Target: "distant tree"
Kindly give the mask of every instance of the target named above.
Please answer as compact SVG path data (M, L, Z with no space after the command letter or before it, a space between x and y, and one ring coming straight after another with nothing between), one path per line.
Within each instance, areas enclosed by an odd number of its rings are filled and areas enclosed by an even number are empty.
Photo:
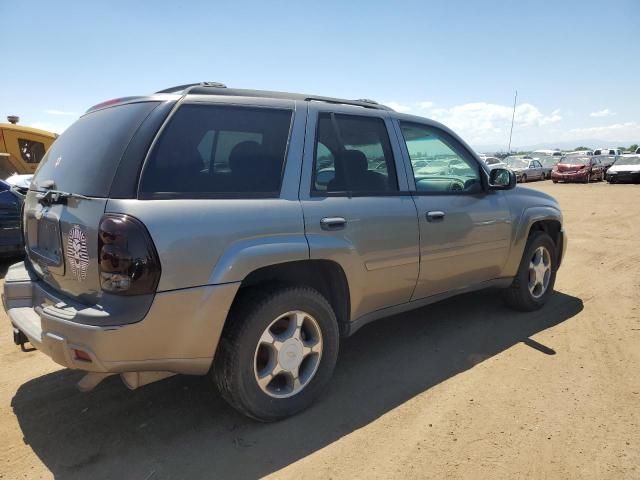
M575 147L574 151L587 150L591 150L591 148L583 146L581 146L576 148Z
M626 150L625 147L619 146L617 148L622 151L625 151Z
M638 149L638 144L632 144L628 149L629 151L634 152Z

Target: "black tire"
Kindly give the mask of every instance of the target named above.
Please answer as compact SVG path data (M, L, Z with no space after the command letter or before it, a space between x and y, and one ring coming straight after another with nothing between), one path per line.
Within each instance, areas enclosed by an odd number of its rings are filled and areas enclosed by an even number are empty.
M558 180L555 180L555 179L551 181L555 184L559 183L558 182Z
M295 414L309 407L329 382L337 360L339 344L339 330L335 315L328 301L316 290L306 287L285 287L265 293L247 293L242 295L235 304L225 326L219 345L211 374L223 398L238 411L254 419L265 422L275 421ZM322 352L317 369L307 385L298 394L285 398L274 398L263 391L258 384L254 371L254 358L260 337L271 322L283 314L295 310L301 310L313 316L319 326L322 336Z
M527 181L527 176L523 174L521 178L521 183L526 183Z
M537 231L530 234L516 275L511 286L505 292L505 303L512 308L521 311L534 311L540 309L545 305L553 291L557 270L557 256L556 247L552 239L547 233L541 231ZM548 285L546 290L540 298L535 298L530 292L528 287L529 277L529 263L535 252L541 245L549 251L551 264L551 268Z

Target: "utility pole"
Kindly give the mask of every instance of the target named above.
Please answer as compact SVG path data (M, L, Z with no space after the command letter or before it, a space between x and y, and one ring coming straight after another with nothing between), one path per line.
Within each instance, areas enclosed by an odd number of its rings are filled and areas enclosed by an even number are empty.
M514 122L517 97L517 91L516 89L515 94L513 107L512 120L509 139L508 152L506 153L510 154L511 152L511 145Z

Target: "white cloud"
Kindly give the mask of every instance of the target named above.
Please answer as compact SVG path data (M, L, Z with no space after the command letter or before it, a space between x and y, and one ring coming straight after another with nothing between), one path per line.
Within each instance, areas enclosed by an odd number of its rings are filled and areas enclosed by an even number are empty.
M430 109L434 106L434 102L428 101L417 102L417 106L419 109L426 110Z
M76 112L63 111L59 110L51 109L49 110L45 110L45 114L46 113L50 115L65 116L79 116L80 114Z
M580 138L591 137L604 140L621 141L634 141L640 138L640 123L636 122L624 122L626 123L609 124L611 125L583 128L576 128L569 130L569 136L573 138Z
M607 107L605 109L598 111L590 113L589 116L592 117L598 118L605 117L609 117L615 115L615 112L610 111Z
M513 108L509 106L482 102L477 102L459 105L449 108L439 108L431 111L431 116L459 133L472 143L489 143L505 141L508 136L513 112ZM558 109L546 115L533 105L528 103L517 105L515 112L514 125L519 128L521 134L523 128L532 128L557 123L563 119Z

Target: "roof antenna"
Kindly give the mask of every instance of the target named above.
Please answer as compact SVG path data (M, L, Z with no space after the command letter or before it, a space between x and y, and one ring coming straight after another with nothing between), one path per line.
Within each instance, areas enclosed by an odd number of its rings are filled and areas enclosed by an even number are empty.
M510 154L511 152L511 145L512 137L514 122L515 113L517 98L517 91L516 89L515 93L513 109L511 127L509 141L508 149L507 153Z

